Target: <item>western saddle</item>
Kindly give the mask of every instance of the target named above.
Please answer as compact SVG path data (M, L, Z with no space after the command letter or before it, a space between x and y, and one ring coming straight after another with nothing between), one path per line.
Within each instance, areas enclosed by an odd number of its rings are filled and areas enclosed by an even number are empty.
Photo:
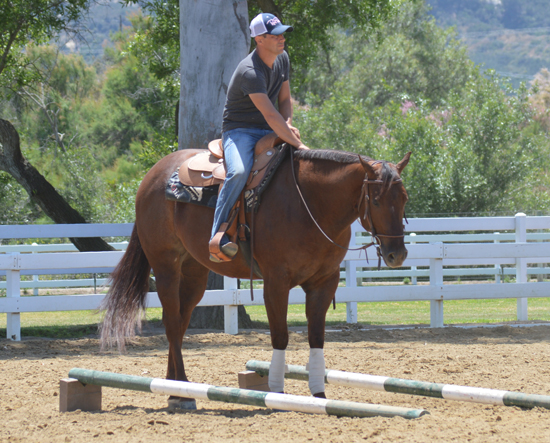
M218 262L230 261L233 257L228 257L220 248L220 242L223 235L227 234L231 241L236 244L238 239L243 242L247 241L246 235L245 202L245 194L253 195L252 204L256 205L256 190L263 183L264 179L274 167L278 164L277 160L282 154L283 149L279 146L285 142L274 133L270 133L259 140L255 147L254 161L252 169L246 184L237 202L230 212L228 220L222 224L218 232L209 245L211 256ZM221 189L226 176L222 141L218 139L210 142L206 150L186 160L181 166L178 173L180 182L186 186L205 187L219 184Z

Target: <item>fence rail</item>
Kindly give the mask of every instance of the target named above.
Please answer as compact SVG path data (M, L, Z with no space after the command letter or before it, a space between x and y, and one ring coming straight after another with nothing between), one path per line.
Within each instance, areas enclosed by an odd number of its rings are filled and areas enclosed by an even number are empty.
M549 269L540 264L550 263L550 217L526 217L523 213L512 217L410 219L407 230L427 234L407 235L409 255L401 270L362 271L373 264L366 264L364 253L349 250L342 264L345 287L337 288L337 301L347 303L347 322L357 323L357 302L413 301L430 300L430 326L444 327L443 305L446 300L517 298L517 320L528 321L527 309L529 297L550 297L550 282L529 282L528 276L537 273L549 273ZM7 313L7 336L14 340L21 340L20 313L27 312L86 310L96 310L105 295L21 296L21 275L98 273L107 272L115 266L123 255L123 251L109 252L45 252L26 247L16 252L12 246L0 246L5 254L0 254L0 271L6 275L6 297L0 298L0 313ZM122 237L131 235L132 224L112 225L86 225L0 226L0 239L22 238L26 239L80 237ZM224 290L207 291L199 306L225 306L225 332L233 334L238 332L237 305L263 305L263 290L254 290L255 300L250 300L250 291L237 288L237 280L224 278ZM464 275L481 271L486 275L515 275L515 283L499 284L446 285L443 280L445 275ZM429 276L429 285L357 286L357 278L404 276ZM350 248L363 243L369 239L358 224L354 224ZM290 290L289 304L305 304L305 294L300 288ZM161 307L156 293L149 293L147 307ZM493 269L471 267L492 265ZM503 271L501 265L515 266ZM427 266L428 270L417 270L418 266ZM528 268L532 262L538 266ZM449 265L460 269L448 269Z

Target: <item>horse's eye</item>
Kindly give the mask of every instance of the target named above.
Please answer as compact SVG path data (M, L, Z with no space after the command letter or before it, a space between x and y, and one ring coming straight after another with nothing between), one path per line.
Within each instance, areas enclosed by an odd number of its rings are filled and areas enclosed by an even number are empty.
M373 202L374 206L379 207L380 207L380 203L378 199L379 198L375 198L374 200L373 198Z

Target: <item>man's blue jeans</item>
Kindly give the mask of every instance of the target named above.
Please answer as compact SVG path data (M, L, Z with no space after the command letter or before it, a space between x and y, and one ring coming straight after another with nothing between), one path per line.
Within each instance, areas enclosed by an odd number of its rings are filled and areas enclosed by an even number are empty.
M226 167L226 178L218 198L214 216L214 221L211 236L212 239L218 231L222 223L226 222L230 212L237 200L245 185L253 165L254 157L254 149L256 142L266 135L274 131L254 128L239 128L222 133L222 137L224 150L224 155Z

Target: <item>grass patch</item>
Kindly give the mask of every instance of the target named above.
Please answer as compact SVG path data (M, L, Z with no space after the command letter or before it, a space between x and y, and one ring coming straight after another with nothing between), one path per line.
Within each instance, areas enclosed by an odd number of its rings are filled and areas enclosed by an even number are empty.
M97 333L97 327L100 317L93 311L62 311L58 312L21 313L22 337L77 338ZM516 320L516 299L498 299L494 300L476 300L444 301L445 324L481 323L496 323ZM430 324L430 304L427 300L413 302L392 302L358 303L358 320L361 325ZM550 321L550 298L529 299L529 321ZM305 305L289 305L288 320L289 326L306 326ZM336 310L330 308L327 314L327 326L341 325L346 322L346 303L337 303ZM252 320L260 327L268 328L265 306L250 306L246 308ZM160 322L162 317L162 309L152 308L147 311L147 320L152 323ZM0 338L6 338L6 315L0 315Z
M65 338L80 338L92 334L97 334L100 317L96 311L59 311L55 312L33 312L21 313L21 337ZM147 321L152 322L157 322L161 321L163 311L159 308L152 308L147 310ZM0 315L0 338L6 338L6 315Z
M475 324L504 322L516 320L517 304L516 299L496 299L492 300L468 300L444 301L444 324L464 324L471 323ZM367 325L430 324L430 301L415 301L413 302L386 302L358 303L358 322ZM550 298L536 298L529 300L528 307L529 320L550 321ZM337 303L335 311L331 307L327 313L326 324L330 326L346 323L346 303ZM288 316L288 322L290 326L303 326L307 325L304 305L290 305ZM251 306L246 308L252 319L263 322L267 324L267 316L264 306Z

